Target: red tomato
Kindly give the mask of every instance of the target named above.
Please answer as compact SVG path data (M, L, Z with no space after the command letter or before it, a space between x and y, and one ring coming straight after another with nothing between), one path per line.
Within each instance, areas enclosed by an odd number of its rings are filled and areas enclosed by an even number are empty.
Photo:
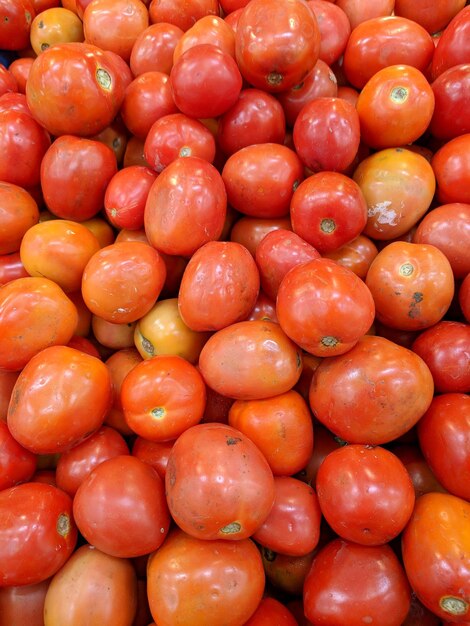
M135 570L128 560L107 555L93 546L85 544L78 548L59 572L51 580L45 599L44 610L44 621L47 626L56 626L67 623L84 624L93 619L96 623L107 624L131 624L137 610L137 579ZM62 601L65 596L68 602Z
M426 460L436 477L449 492L466 500L470 500L470 452L466 443L470 435L470 397L462 393L445 393L434 398L429 408L417 425L420 447ZM445 455L441 452L445 447Z
M37 459L36 455L22 447L13 437L6 423L0 419L0 491L15 486L16 484L28 481L32 476L36 470Z
M414 67L422 72L426 71L432 59L435 48L431 36L421 25L409 19L395 15L370 19L359 24L352 32L349 38L344 52L343 67L346 76L349 82L359 89L363 88L376 72L388 66L404 64Z
M269 0L254 0L247 5L239 17L236 33L236 59L241 72L246 81L255 87L270 92L278 92L286 90L301 82L318 60L320 48L320 31L314 14L305 3L298 0L281 0L274 4Z
M465 6L464 0L439 0L430 2L430 0L418 0L412 3L402 0L395 0L395 14L405 17L423 26L431 34L444 30L453 17Z
M179 40L183 34L183 30L177 26L169 23L162 22L160 23L152 24L139 34L132 47L129 64L133 74L136 77L145 72L152 71L159 71L169 75L173 64L173 58L174 50Z
M332 251L324 253L323 256L331 259L351 270L362 279L365 279L371 263L378 253L378 249L372 240L363 235L360 235L350 242Z
M111 380L106 366L98 359L85 353L66 346L51 346L43 350L31 358L21 372L14 386L8 412L8 426L15 439L22 445L33 452L40 454L48 454L62 452L76 445L96 431L102 424L111 402ZM80 394L75 392L79 384Z
M144 146L144 153L146 160L156 172L160 172L178 157L186 157L191 156L200 158L212 163L216 153L216 146L214 137L210 130L200 121L189 117L181 113L173 113L159 118L154 122L146 136Z
M320 33L320 46L319 59L330 65L336 61L342 56L351 32L351 26L347 15L341 8L332 2L325 2L322 0L308 0L308 5L316 17Z
M349 19L352 29L356 28L361 23L374 18L391 15L393 11L395 0L377 0L373 3L371 3L367 0L337 0L336 4L345 12Z
M261 526L253 534L253 539L261 545L275 552L292 556L304 556L310 553L318 544L320 537L320 525L322 518L322 513L316 493L309 485L292 477L280 476L274 479L275 494L274 503L268 516Z
M183 35L179 40L174 51L173 60L174 64L188 49L197 45L208 44L214 45L226 53L233 57L235 56L235 34L232 28L219 16L206 15L197 20Z
M274 475L283 476L290 476L303 469L306 465L313 451L314 435L311 416L307 403L298 392L292 390L266 399L246 401L240 400L235 401L231 406L228 413L228 421L229 425L241 431L255 443L264 455L269 464Z
M429 130L435 138L448 140L463 134L470 133L470 114L466 105L466 95L470 88L470 62L449 68L440 74L431 85L435 98L435 107Z
M147 572L147 586L150 609L155 622L162 626L173 626L178 623L194 626L242 626L258 607L264 591L265 577L259 552L252 540L226 541L220 540L204 541L187 535L179 530L173 530L164 545L149 557ZM173 563L180 563L178 568L173 567Z
M1 17L0 24L0 49L5 50L21 50L30 46L30 31L31 25L36 13L32 0L0 0L0 13Z
M7 93L18 92L18 84L16 79L13 73L2 64L0 67L0 95Z
M309 396L310 406L317 419L333 432L347 442L380 445L400 437L416 424L428 408L432 400L434 388L431 372L422 359L411 351L384 338L365 335L345 354L323 360L313 374Z
M342 538L363 545L379 545L387 543L400 534L411 516L415 501L415 494L412 481L402 462L393 454L385 448L354 444L350 444L339 448L328 454L320 466L316 479L316 488L321 511L331 528Z
M305 614L313 623L330 625L342 623L351 626L362 626L367 623L385 626L401 626L408 612L410 605L410 587L403 569L393 550L388 544L380 546L364 546L339 539L335 539L322 548L314 558L311 568L305 580L303 596Z
M25 233L39 221L39 212L37 204L31 194L21 187L7 182L0 182L0 254L5 255L19 250L22 239Z
M303 163L314 172L321 171L344 171L353 161L358 151L360 139L359 117L354 106L343 98L316 98L304 106L299 113L296 119L293 130L293 139L296 150Z
M288 230L292 230L289 217L273 218L255 218L247 216L243 216L235 222L230 232L230 240L235 241L243 245L255 256L257 246L266 235L271 231L281 229Z
M225 188L221 176L214 166L202 159L195 157L180 157L167 166L152 185L147 199L144 216L145 231L152 246L162 252L173 255L191 256L198 248L209 241L219 239L225 222L227 201Z
M72 515L72 502L69 496L56 487L41 483L23 483L23 484L0 491L0 586L30 585L46 580L57 572L69 558L75 547L77 539L77 531Z
M401 461L409 474L412 481L415 492L416 499L425 493L432 492L437 492L446 493L445 489L438 480L427 463L421 451L417 442L414 443L402 444L393 447L393 452Z
M13 371L21 370L33 356L48 346L68 343L75 331L78 320L78 314L75 306L58 285L46 278L25 277L16 279L0 287L0 334L2 338L0 350L0 368Z
M454 293L454 279L451 267L444 253L432 245L394 241L385 246L373 260L366 277L366 283L374 299L377 319L388 326L402 330L419 330L430 327L441 320L450 306Z
M42 160L41 167L41 186L45 201L49 210L58 217L79 221L83 221L95 216L102 209L107 185L118 169L115 154L109 147L98 141L70 135L63 135L54 141Z
M450 494L428 493L418 499L412 516L402 536L402 555L407 576L418 598L425 606L442 619L450 619L454 622L463 623L468 621L470 609L468 586L470 575L469 561L470 541L468 530L468 521L470 514L470 504L464 500Z
M258 607L254 613L244 626L270 626L275 623L278 626L297 626L297 622L289 610L280 602L274 598L268 597L264 597L261 601Z
M218 0L193 0L189 3L185 0L151 0L149 7L149 15L152 23L166 22L179 27L184 31L188 30L197 21L205 15L218 15L220 10Z
M414 142L424 133L430 124L434 109L434 94L428 82L422 72L410 65L399 65L390 66L379 70L369 79L360 92L357 104L357 112L359 116L361 139L369 146L376 149L390 148Z
M293 195L290 206L290 213L293 231L310 244L323 255L337 249L358 237L366 225L368 217L367 206L364 196L359 186L354 181L342 174L335 172L320 172L309 177L298 186Z
M205 344L200 354L199 363L200 370L207 384L218 393L235 399L252 400L267 398L289 391L298 381L302 368L302 360L299 348L284 332L278 324L262 320L255 320L236 323L222 329L213 334Z
M282 329L298 345L309 353L321 357L341 354L351 349L360 338L369 330L374 318L374 305L371 293L362 280L351 271L328 259L318 258L295 267L288 272L280 284L277 298L276 311Z
M108 322L125 324L134 322L147 313L152 307L159 295L163 286L166 274L166 269L164 261L157 251L147 244L135 241L115 243L105 247L95 253L85 267L82 282L82 293L84 301L91 312L103 318ZM106 284L106 290L102 289L102 284Z
M112 383L113 395L112 405L105 419L105 424L111 426L123 435L130 435L134 433L128 426L123 413L120 390L123 380L132 368L142 361L142 358L134 347L115 351L105 362L110 374Z
M449 3L441 0L439 4L445 11L452 7L453 13L453 17L439 38L433 58L432 63L431 72L434 79L451 67L464 63L468 63L470 51L469 42L470 16L470 9L464 6L463 0L453 0ZM434 6L432 13L434 13Z
M242 77L236 62L233 57L216 46L211 44L201 44L190 48L180 57L175 61L170 74L170 82L175 103L179 110L190 117L201 118L219 117L237 102L242 86Z
M111 224L118 228L135 230L143 228L144 222L144 209L150 188L157 175L148 167L135 165L122 168L112 177L107 186L104 198L104 206L106 215Z
M431 163L436 178L438 189L438 198L441 203L465 203L470 204L470 133L468 133L454 138L443 145L433 156Z
M89 543L109 555L121 558L128 558L148 554L162 545L169 530L170 518L166 502L163 483L155 470L147 464L131 455L124 455L111 458L96 466L81 484L76 493L73 503L74 518L81 533Z
M170 441L160 442L150 441L138 436L135 440L132 449L132 455L149 464L156 470L162 480L165 480L166 469L167 467L169 455L175 441Z
M20 626L44 626L44 605L45 597L50 580L48 579L39 583L31 585L10 586L0 588L0 622L1 626L9 626L14 623Z

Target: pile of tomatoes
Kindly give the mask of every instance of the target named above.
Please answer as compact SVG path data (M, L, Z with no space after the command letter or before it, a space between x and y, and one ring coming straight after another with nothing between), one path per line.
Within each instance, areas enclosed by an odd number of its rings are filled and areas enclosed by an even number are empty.
M0 626L433 626L470 623L470 6L463 0L9 0L0 0L0 557Z

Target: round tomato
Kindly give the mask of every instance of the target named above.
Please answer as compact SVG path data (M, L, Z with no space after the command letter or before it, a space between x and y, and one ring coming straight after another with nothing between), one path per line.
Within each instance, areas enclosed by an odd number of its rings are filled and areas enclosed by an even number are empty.
M179 40L175 48L173 56L173 62L176 62L181 55L188 49L197 45L206 44L210 44L214 45L233 57L235 56L235 34L232 28L219 16L206 15L197 20L183 35Z
M452 12L452 18L440 37L433 57L431 71L433 78L436 78L446 70L459 64L468 62L470 49L469 45L470 15L470 11L469 6L465 7L463 0L440 0L438 4L441 10L448 11L450 8ZM434 14L434 5L433 10L429 15Z
M74 12L61 6L57 6L46 9L36 16L31 25L30 36L31 46L37 56L53 45L61 43L72 42L84 42L84 37L82 21Z
M448 140L460 135L470 133L470 115L465 103L465 98L470 86L470 63L452 66L440 74L432 84L435 100L435 107L429 130L435 138Z
M470 204L470 132L454 138L447 142L436 152L432 158L431 165L436 176L438 198L441 203L463 203Z
M183 34L183 30L175 25L164 22L151 24L141 33L137 37L132 48L129 63L132 74L136 77L145 72L150 71L156 71L163 72L169 75L173 64L173 58L174 50L179 40Z
M324 253L323 256L331 259L342 265L355 273L360 279L365 279L370 266L373 260L378 253L377 247L373 241L364 235L360 235L351 241L334 250Z
M152 23L165 22L179 27L184 31L188 30L193 24L206 15L218 15L220 10L218 0L193 0L189 3L185 0L151 0L149 7L149 15Z
M3 50L21 50L27 48L30 44L30 33L31 25L36 13L32 0L1 0L0 5L0 48Z
M19 250L23 236L28 230L38 222L39 218L39 211L38 206L32 195L21 187L7 182L0 182L0 254L5 255Z
M278 626L297 626L297 622L291 612L279 601L274 598L264 596L255 612L247 622L245 622L245 626L270 626L274 623Z
M145 205L150 188L156 178L156 174L148 167L137 165L121 168L111 179L106 188L104 199L104 207L106 215L111 224L120 229L138 230L144 227L144 215Z

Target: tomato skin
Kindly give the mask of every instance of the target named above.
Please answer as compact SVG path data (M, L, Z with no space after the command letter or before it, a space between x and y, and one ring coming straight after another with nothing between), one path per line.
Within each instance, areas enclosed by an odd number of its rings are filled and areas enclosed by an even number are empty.
M464 393L444 393L434 398L429 408L419 422L417 428L420 447L427 462L441 484L452 494L468 501L470 497L469 479L470 475L470 456L466 442L470 434L470 398ZM442 454L443 445L447 453Z
M0 491L0 586L35 584L45 580L55 574L69 558L75 547L77 539L77 531L72 515L72 502L69 496L56 487L41 483L25 483Z
M17 624L17 626L44 626L44 605L45 597L50 580L48 579L37 584L0 587L0 606L1 626L8 626L11 624Z
M382 249L372 262L366 277L366 284L369 288L374 299L377 319L385 325L402 330L422 330L439 322L448 310L454 294L454 280L451 266L444 253L432 245L394 241Z
M458 299L460 307L466 321L470 323L470 274L468 274L463 280L460 286L458 293Z
M258 529L268 516L274 501L274 480L272 472L263 454L249 438L236 429L226 424L204 423L190 428L183 432L175 442L169 456L165 479L166 495L171 515L179 527L185 532L196 538L207 540L221 539L230 541L248 538Z
M106 554L86 543L78 548L60 571L52 579L46 594L44 608L44 626L56 626L67 623L72 624L111 624L125 626L132 623L137 610L137 577L132 565L127 559L120 559ZM67 603L63 602L63 597L67 597Z
M30 32L31 24L36 14L32 0L1 0L0 7L1 22L0 37L0 48L3 50L21 50L28 47L30 43Z
M320 47L320 32L315 16L306 4L297 0L283 0L274 5L268 0L257 0L247 5L239 18L236 34L236 59L242 74L246 81L255 87L270 92L278 92L286 90L299 83L314 66L319 57Z
M143 228L145 204L151 186L156 178L156 174L148 167L135 165L123 168L114 174L107 185L104 200L104 206L106 215L111 224L117 228L135 230Z
M259 273L253 257L245 247L235 242L216 241L207 243L197 250L189 261L182 276L178 297L178 305L181 318L190 329L201 332L218 330L245 319L253 308L259 291L260 283Z
M264 596L255 612L245 624L245 626L269 626L274 623L278 626L297 626L297 622L289 610L280 602L274 598Z
M435 107L429 130L435 138L448 140L470 132L470 117L465 104L465 96L470 87L470 62L449 68L440 74L431 85L435 98Z
M112 383L113 395L112 405L105 419L105 424L115 429L122 435L129 435L133 434L124 417L120 394L122 383L128 372L135 366L142 361L142 358L134 347L117 350L106 359L105 363L110 373Z
M81 484L75 495L73 503L73 513L78 528L88 542L107 554L121 558L135 557L147 554L160 547L169 531L170 519L166 502L163 483L155 470L147 464L132 455L121 455L104 461L93 469Z
M402 535L402 551L404 566L409 580L419 600L430 610L442 619L451 619L453 623L467 623L470 609L468 583L470 576L468 555L470 550L468 530L468 520L470 513L470 504L462 499L450 494L428 493L418 499L409 523Z
M373 241L364 235L359 235L358 237L336 249L323 254L324 257L329 258L346 267L352 271L362 279L365 279L371 263L378 253L377 247Z
M438 199L443 203L463 203L470 204L470 193L469 189L470 173L470 153L469 149L470 143L470 133L468 133L454 138L443 145L432 157L431 164L435 174L438 190Z
M378 546L364 546L339 539L334 539L319 551L314 558L311 568L305 580L303 596L305 616L314 623L332 626L341 623L350 626L361 626L365 623L375 624L383 626L401 626L408 612L410 605L410 587L403 569L389 544Z
M259 551L250 539L229 542L220 540L204 541L187 535L175 528L159 550L150 555L147 572L147 586L150 609L155 622L162 626L173 626L177 624L190 624L194 626L242 626L255 611L263 595L265 578ZM170 563L180 563L179 569L172 568ZM180 576L180 568L187 574Z
M340 448L328 454L320 466L316 479L316 488L319 502L322 513L332 529L345 539L363 545L379 545L387 543L399 535L404 528L412 513L415 500L415 493L411 479L402 462L391 452L380 446L373 447L355 444L351 444Z
M44 50L55 44L69 42L83 42L84 38L82 22L75 13L61 6L46 9L42 11L40 16L36 16L31 25L30 36L31 46L37 56Z
M321 0L308 0L308 5L316 17L320 33L320 46L319 59L330 65L337 61L343 54L345 48L351 33L351 26L348 18L345 12L338 6L331 2L326 3Z
M0 333L2 337L0 353L0 368L12 371L17 371L22 369L32 357L47 346L68 343L75 331L78 320L78 315L76 307L59 286L52 281L44 278L25 277L16 279L0 287Z
M169 75L173 64L173 59L174 49L184 32L178 26L163 22L152 24L146 28L137 38L132 48L129 63L132 73L136 77L145 72L150 71L156 71L163 72Z
M469 41L470 19L470 10L467 6L460 9L454 16L439 39L432 61L431 73L434 80L446 70L459 64L468 62L469 56ZM462 0L456 0L459 4L463 4Z
M361 23L373 18L380 17L389 16L392 14L394 6L394 0L378 0L374 3L362 0L338 0L335 2L347 15L353 30L355 28Z
M37 459L36 455L22 447L14 438L10 432L6 422L0 419L0 491L15 486L16 484L28 481L34 473L36 469Z
M289 391L298 381L302 368L302 359L299 349L276 323L260 320L238 322L216 332L206 342L201 352L199 360L199 368L207 384L213 389L221 394L235 399L246 400L263 399Z
M137 436L132 447L132 455L149 464L155 469L164 482L169 455L175 441L156 442L147 440L141 437Z
M16 252L20 249L21 241L25 233L39 221L39 211L38 206L31 194L21 187L7 182L0 182L0 197L1 201L0 216L0 255L4 255Z
M175 47L173 58L173 62L176 62L181 55L185 53L188 49L197 45L206 44L210 44L214 45L233 57L235 56L235 34L232 28L219 16L206 15L197 20L193 26L185 32Z
M217 0L193 0L189 3L185 0L152 0L149 5L149 15L152 23L166 22L177 26L184 31L188 30L198 20L206 15L219 15L219 4Z
M348 351L370 327L374 318L374 304L369 289L353 272L329 259L319 258L292 268L285 276L280 285L277 297L276 311L281 328L296 344L309 353L320 357L337 355Z
M102 424L111 402L111 382L107 368L100 360L83 352L64 346L49 346L31 358L21 372L14 386L8 410L7 422L10 430L17 441L26 448L38 454L48 454L62 452L77 444L99 428ZM76 393L77 380L80 386L80 394Z
M431 372L422 359L411 351L384 338L365 335L345 354L322 361L314 373L309 394L310 405L314 414L322 424L347 442L374 445L380 445L393 440L402 435L415 425L428 408L432 400L434 388Z
M283 229L286 230L292 230L291 222L289 217L273 218L256 218L248 216L243 216L234 223L230 232L230 240L235 241L243 245L255 256L257 246L266 235L273 230Z

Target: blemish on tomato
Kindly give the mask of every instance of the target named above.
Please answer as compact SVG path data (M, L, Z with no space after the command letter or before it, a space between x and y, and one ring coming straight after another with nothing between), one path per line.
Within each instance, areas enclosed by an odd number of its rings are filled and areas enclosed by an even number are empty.
M66 513L62 513L57 517L56 530L62 537L66 537L70 533L71 527L70 516Z

